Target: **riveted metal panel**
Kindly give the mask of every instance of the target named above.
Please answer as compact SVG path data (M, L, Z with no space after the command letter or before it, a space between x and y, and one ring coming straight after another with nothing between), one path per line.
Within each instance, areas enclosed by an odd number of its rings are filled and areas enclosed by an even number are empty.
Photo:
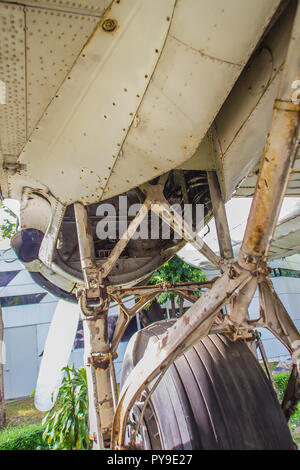
M111 0L6 0L7 2L21 4L27 6L32 6L41 8L45 8L54 10L78 13L98 16L102 16L105 11L105 9L109 7Z
M79 200L86 204L100 200L120 149L147 87L167 34L174 5L174 0L157 1L137 0L129 0L125 2L115 3L109 13L109 18L113 18L118 26L111 33L105 31L100 25L78 58L72 70L57 93L31 137L20 157L20 162L26 165L26 171L21 172L23 177L30 177L48 186L53 194L62 201L69 203Z
M256 9L252 9L253 5L248 2L246 8L247 16L243 11L239 12L240 3L233 0L228 2L218 1L213 4L207 1L188 0L177 2L166 44L144 99L138 111L138 126L132 126L107 186L107 197L128 189L132 185L143 182L182 164L192 157L240 73L243 65L247 60L275 10L279 2L269 1L256 3ZM219 49L204 50L202 31L209 31ZM217 34L211 23L209 9L216 13L216 20L221 26ZM238 57L230 56L233 49L239 53ZM192 38L198 39L196 44ZM223 14L221 10L228 12Z
M217 116L215 122L221 150L223 156L228 148L233 142L241 127L245 122L262 97L274 76L272 53L269 48L263 48L256 56L251 64L247 65L240 77L236 85L228 97Z
M51 40L44 44L42 39L52 37L50 22L42 28L32 22L36 13L28 13L28 41L35 52L31 58L28 49L28 72L32 79L28 81L29 98L28 103L29 130L34 130L20 158L22 175L9 176L16 197L25 181L34 185L47 187L61 201L68 203L78 200L87 204L119 194L188 161L195 153L247 60L266 28L279 3L277 0L262 0L254 5L247 2L246 11L239 11L240 2L236 0L218 1L211 8L217 14L216 25L221 25L217 34L207 11L209 2L168 0L154 4L144 0L129 0L121 3L114 2L106 17L115 20L116 28L111 32L104 31L101 23L72 67L74 57L69 52L67 64L57 67L64 59L64 54L51 61ZM58 18L64 4L73 29L77 23L71 9L84 7L84 3L57 2L48 2L44 0L43 5L51 5L52 18ZM211 50L203 48L203 31L209 27L213 38ZM34 91L34 75L38 73L39 93ZM234 58L228 55L235 48L240 56ZM38 126L35 119L46 109ZM55 90L53 99L47 109L45 105ZM68 46L72 37L68 29ZM39 17L45 18L45 7ZM27 0L26 4L42 4ZM216 163L209 161L210 170ZM40 9L28 7L26 11ZM197 37L198 44L192 41Z
M27 121L28 135L30 135L49 103L53 98L91 34L99 21L97 17L67 13L53 10L33 8L26 8L26 43L27 65Z
M24 10L22 7L14 5L8 5L0 3L0 79L5 85L5 98L0 105L0 143L3 154L12 157L18 155L26 141L26 122L25 118L26 114L25 69L25 57L24 53L25 49L25 23Z
M223 0L178 0L176 10L176 14L169 34L179 39L188 46L200 52L213 58L232 63L244 65L248 61L244 51L253 49L261 36L261 32L265 29L280 3L280 0L253 0L249 1Z
M219 175L224 199L229 200L233 192L245 177L256 168L261 159L265 145L265 141L269 128L271 120L274 100L277 94L281 71L285 60L295 13L295 5L293 2L284 12L280 18L260 45L260 49L242 73L221 109L215 121L221 166L222 170ZM256 182L256 174L254 185L252 192L246 189L247 196L253 193ZM243 187L249 186L248 178L243 183Z
M139 123L136 127L132 126L123 148L123 153L119 157L107 187L108 195L116 193L118 189L125 191L133 176L142 182L152 178L154 174L159 175L187 160L194 154L207 130L207 125L211 123L214 118L216 111L222 104L241 70L239 66L220 61L214 61L185 46L173 38L168 38L158 66L150 86L138 112Z

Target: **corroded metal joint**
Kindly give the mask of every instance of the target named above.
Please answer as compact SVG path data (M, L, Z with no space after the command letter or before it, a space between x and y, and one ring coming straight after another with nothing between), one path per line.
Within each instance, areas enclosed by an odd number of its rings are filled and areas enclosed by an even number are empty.
M255 256L244 253L243 254L242 251L240 253L238 262L241 267L249 271L256 271L258 264L260 263L261 257L255 257Z
M285 111L299 113L300 111L300 103L294 103L289 100L290 101L280 99L276 99L274 103L274 109L280 110L281 111Z
M114 359L116 359L118 356L116 352L111 352L107 353L91 353L91 356L89 356L88 361L95 369L101 369L106 370Z
M232 266L230 266L228 273L229 279L237 279L239 276L240 275L238 271Z
M87 294L85 289L78 289L76 293L77 301L78 299L79 303L82 312L86 317L90 317L94 319L97 317L102 317L106 315L108 311L109 305L109 299L107 298L103 299L103 297L99 297L99 303L95 305L89 305L87 299Z

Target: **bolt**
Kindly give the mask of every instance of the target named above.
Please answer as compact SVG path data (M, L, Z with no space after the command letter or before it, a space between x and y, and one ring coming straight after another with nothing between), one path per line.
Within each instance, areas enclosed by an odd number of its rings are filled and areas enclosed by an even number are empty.
M239 277L239 273L237 272L233 266L232 265L229 269L228 275L229 277L229 279L235 279Z
M117 24L116 20L112 19L106 19L102 24L102 29L107 32L111 32L115 30L117 26Z

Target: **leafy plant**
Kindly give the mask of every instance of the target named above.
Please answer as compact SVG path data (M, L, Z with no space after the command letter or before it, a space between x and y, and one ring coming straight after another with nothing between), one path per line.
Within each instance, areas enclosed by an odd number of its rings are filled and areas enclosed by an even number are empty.
M286 372L281 372L283 373L277 373L273 375L277 391L278 391L279 399L282 400L284 395L284 392L287 386L290 374Z
M88 426L88 398L86 372L84 368L77 369L73 366L72 368L68 367L62 368L66 373L59 390L56 406L45 415L43 422L46 426L43 436L44 441L52 450L86 450L90 448L90 444Z
M177 283L182 282L205 281L206 277L200 269L193 267L180 259L176 254L174 257L158 269L153 275L149 282L149 283L153 285L165 282L172 282ZM175 300L177 303L180 307L179 315L182 313L183 301L179 296L171 292L165 292L157 298L158 304L164 304L169 300L171 301L173 316L175 316ZM200 296L199 291L195 291L195 294ZM149 304L149 308L151 304Z
M13 235L15 233L16 225L16 216L8 207L7 208L1 200L0 203L0 209L1 209L3 213L8 215L8 217L4 218L3 222L0 226L0 237L3 239L10 239Z

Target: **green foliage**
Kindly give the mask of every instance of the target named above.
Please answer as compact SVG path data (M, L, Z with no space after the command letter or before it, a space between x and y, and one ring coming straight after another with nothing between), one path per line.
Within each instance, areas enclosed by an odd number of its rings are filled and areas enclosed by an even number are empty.
M202 274L201 270L190 265L184 262L176 255L174 257L158 269L153 275L149 282L149 283L153 285L165 282L177 282L175 283L183 282L204 281L206 280L206 276ZM169 292L165 292L159 296L157 300L159 304L163 304L169 300L176 297L179 304L179 298L176 294ZM200 296L200 293L197 291L194 293ZM147 307L149 308L151 304Z
M282 401L284 394L284 392L288 383L290 373L282 372L284 373L273 374L274 379L278 393L280 401ZM297 444L299 449L300 443L299 434L294 434L294 433L297 427L298 429L300 425L300 402L299 402L296 410L289 420L289 428L292 434L293 438Z
M44 427L35 425L28 425L18 428L14 428L3 431L0 435L0 450L36 450L37 448L43 450L47 448L47 447L43 441L42 434L43 436Z
M8 238L10 239L13 235L15 231L16 227L16 222L15 224L16 216L10 209L6 207L2 201L0 201L0 208L3 212L9 216L9 218L5 218L3 222L0 226L0 238L4 239Z
M88 426L88 398L86 373L85 368L77 369L73 368L65 367L66 377L64 377L58 394L56 406L45 415L43 422L46 426L43 436L44 441L52 450L84 450L89 449L90 445Z
M283 398L284 392L287 386L289 378L289 373L284 372L284 373L273 374L274 379L276 387L280 400L284 399Z

